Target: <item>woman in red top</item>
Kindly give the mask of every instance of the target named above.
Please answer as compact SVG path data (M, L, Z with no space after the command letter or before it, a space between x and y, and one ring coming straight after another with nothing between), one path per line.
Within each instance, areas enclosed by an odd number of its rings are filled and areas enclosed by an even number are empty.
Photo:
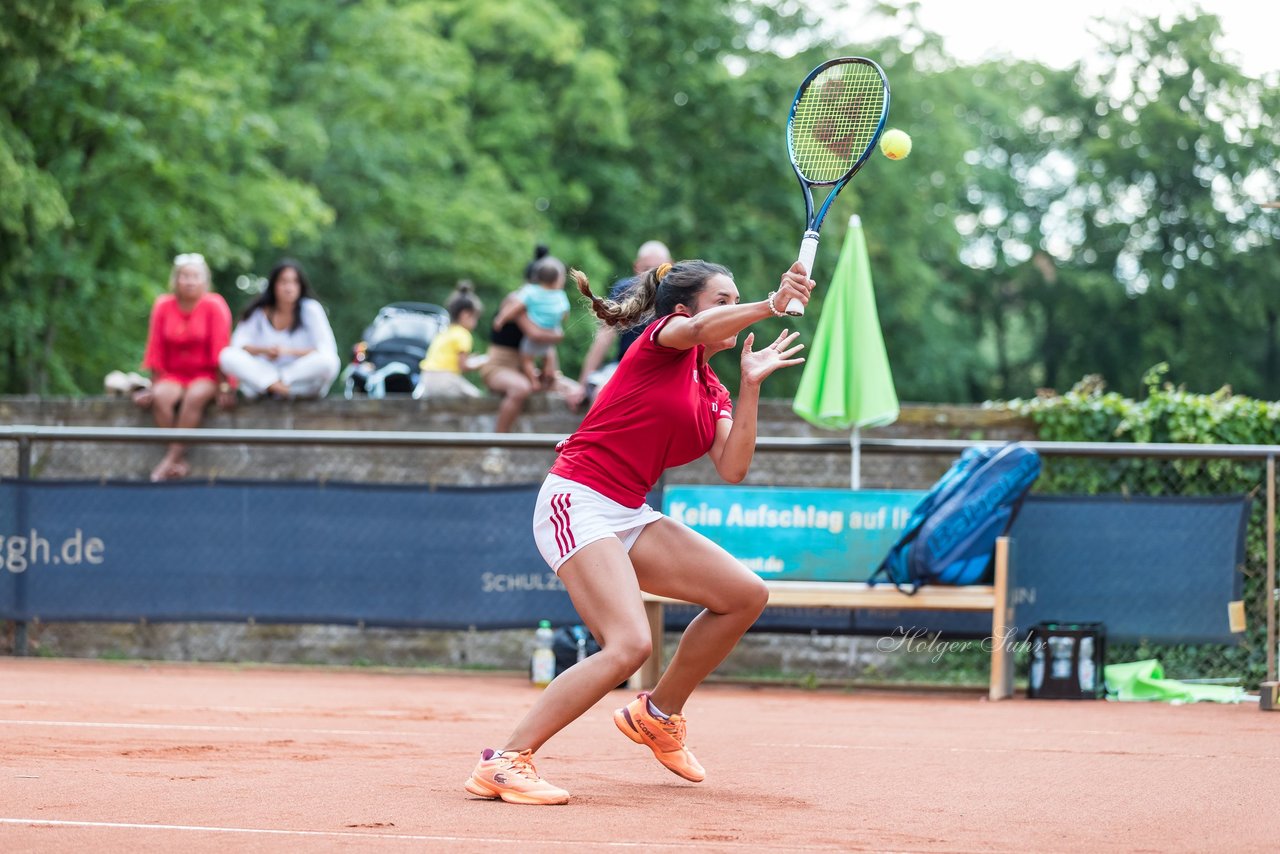
M151 371L152 387L135 394L134 399L141 408L151 408L158 427L194 428L199 426L206 408L216 397L220 406L227 408L234 406L234 389L218 368L219 353L230 343L231 312L223 297L210 291L211 272L203 256L195 253L177 255L169 278L170 293L158 296L152 308L143 367ZM165 456L151 473L151 481L183 478L190 472L182 443L171 443Z
M763 581L716 544L644 503L663 470L709 455L721 477L736 484L745 477L754 453L760 383L777 369L802 363L795 333L784 332L769 346L756 352L749 333L741 353L741 383L736 413L727 391L706 362L710 355L735 346L737 334L755 322L778 315L792 297L806 304L813 285L798 262L782 277L779 288L764 301L743 304L729 270L704 261L683 261L649 270L620 303L595 297L582 273L571 273L603 322L624 329L655 317L626 355L578 430L565 441L538 498L533 527L540 551L564 584L580 617L602 645L602 651L576 664L552 681L500 750L486 749L464 788L474 795L525 804L564 804L570 795L539 777L531 761L533 752L636 671L651 653L651 636L640 594L641 590L705 606L686 630L672 661L656 686L613 714L616 726L631 740L649 748L665 767L689 781L700 782L706 774L685 745L684 704L696 686L724 659L766 606L768 594Z

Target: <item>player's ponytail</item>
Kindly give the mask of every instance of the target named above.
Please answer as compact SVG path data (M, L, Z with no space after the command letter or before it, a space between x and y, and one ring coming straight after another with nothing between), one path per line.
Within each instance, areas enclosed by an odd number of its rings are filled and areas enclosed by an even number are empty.
M664 263L639 275L627 289L622 299L616 301L596 296L591 290L586 276L575 269L568 273L577 283L579 291L591 301L593 311L606 325L623 328L630 328L650 319L671 314L680 304L692 308L698 295L712 276L723 275L732 278L730 271L721 265L699 260L690 260L674 264Z
M638 324L653 315L657 283L652 270L638 278L625 292L623 298L617 301L599 297L592 292L587 276L579 270L571 269L568 274L577 283L578 291L590 300L592 310L601 321L612 327L629 328Z

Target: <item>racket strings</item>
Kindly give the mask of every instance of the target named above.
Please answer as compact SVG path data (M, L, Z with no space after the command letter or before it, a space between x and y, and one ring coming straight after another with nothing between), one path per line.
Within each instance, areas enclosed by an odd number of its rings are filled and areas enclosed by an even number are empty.
M882 77L873 66L861 63L832 65L815 77L797 99L790 128L793 160L804 178L812 183L833 183L845 175L870 147L880 123L885 103L885 87Z

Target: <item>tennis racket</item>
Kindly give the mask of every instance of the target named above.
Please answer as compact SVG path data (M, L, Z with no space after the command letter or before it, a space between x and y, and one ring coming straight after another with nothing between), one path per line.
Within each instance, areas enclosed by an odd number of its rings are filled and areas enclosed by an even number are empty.
M874 61L860 57L844 57L826 61L810 72L798 89L787 120L787 145L791 163L803 190L807 222L798 257L811 279L821 225L834 199L873 152L887 121L890 99L889 84L882 69ZM812 189L819 186L833 186L820 208L815 213ZM804 305L793 298L785 308L787 315L800 316L804 314Z

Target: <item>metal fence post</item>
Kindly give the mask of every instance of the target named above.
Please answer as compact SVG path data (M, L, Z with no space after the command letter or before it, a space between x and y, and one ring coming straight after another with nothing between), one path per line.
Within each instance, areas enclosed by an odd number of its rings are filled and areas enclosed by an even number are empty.
M24 532L28 526L29 516L29 498L26 483L31 474L31 459L32 445L30 437L23 436L18 439L18 468L17 472L19 480L15 510L16 532ZM14 644L13 654L17 656L26 656L28 652L28 623L22 619L15 621ZM20 613L25 612L27 601L27 593L26 572L14 574L15 609Z
M1275 454L1268 454L1266 467L1267 481L1266 504L1267 508L1266 539L1267 580L1266 589L1267 646L1266 655L1267 680L1275 682L1277 678L1276 662L1277 650L1276 623L1276 610L1280 604L1277 600L1277 590L1275 540L1276 489Z

